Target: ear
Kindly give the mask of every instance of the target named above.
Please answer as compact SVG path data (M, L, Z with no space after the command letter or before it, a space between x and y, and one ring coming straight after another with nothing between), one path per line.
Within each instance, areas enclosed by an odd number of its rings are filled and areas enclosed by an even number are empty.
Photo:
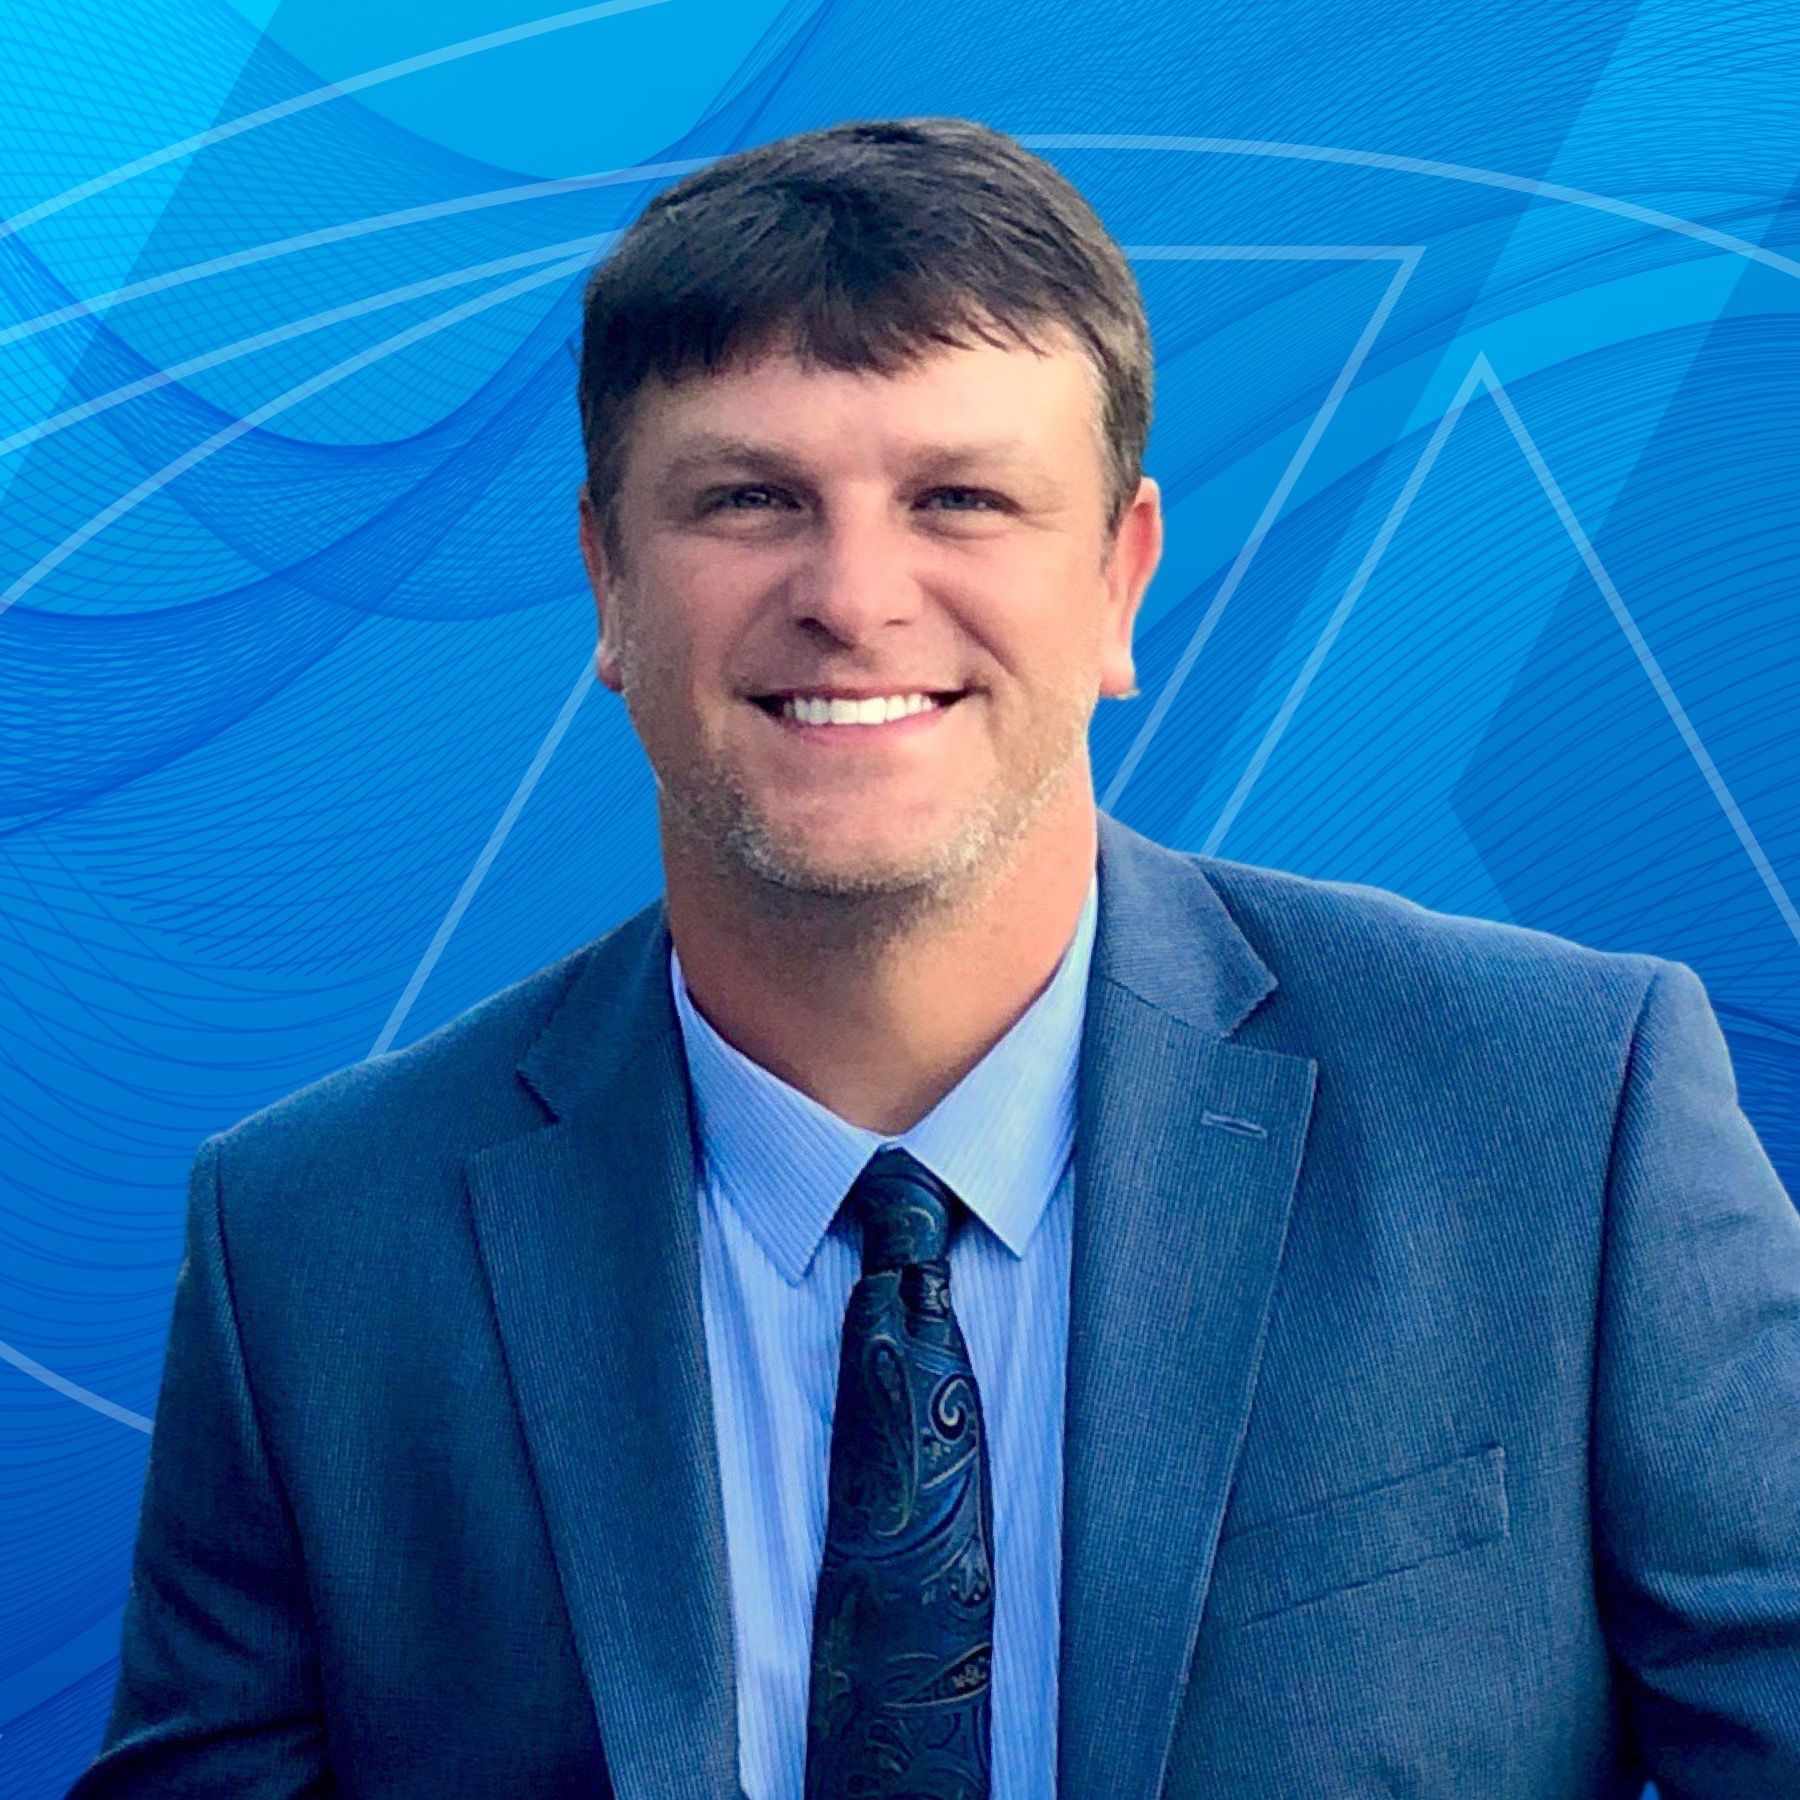
M1160 559L1164 539L1159 487L1153 479L1144 477L1118 524L1103 572L1104 604L1100 693L1101 697L1128 698L1137 691L1132 645L1133 626L1143 597Z
M595 600L598 632L595 662L598 679L613 692L621 691L622 681L619 651L616 582L608 566L599 517L585 480L578 491L579 539L584 565Z

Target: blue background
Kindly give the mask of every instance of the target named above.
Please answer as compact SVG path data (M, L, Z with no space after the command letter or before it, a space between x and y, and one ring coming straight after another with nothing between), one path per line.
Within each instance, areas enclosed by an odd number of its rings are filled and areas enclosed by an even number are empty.
M1169 550L1140 624L1140 700L1102 706L1092 736L1100 794L1129 823L1173 845L1393 887L1423 902L1692 963L1731 1038L1745 1105L1788 1184L1800 1193L1800 326L1800 16L1723 0L1598 4L994 4L992 0L639 0L546 17L510 0L380 8L337 0L69 0L0 14L0 956L0 1796L58 1794L96 1744L107 1706L193 1150L203 1136L326 1071L412 1037L613 923L658 890L651 783L621 706L590 678L593 624L572 530L580 462L572 356L582 270L660 183L720 151L847 116L964 112L1023 135L1080 184L1137 261L1159 349L1151 465L1169 501Z

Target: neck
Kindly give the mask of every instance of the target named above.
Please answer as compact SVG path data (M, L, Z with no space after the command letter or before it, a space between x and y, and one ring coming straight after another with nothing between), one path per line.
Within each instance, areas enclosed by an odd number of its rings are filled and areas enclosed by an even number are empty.
M1026 834L977 886L887 922L855 917L856 903L780 890L682 845L665 817L662 835L669 925L690 996L700 1013L737 1049L851 1123L893 1137L917 1122L974 1066L1046 988L1073 936L1094 869L1097 846L1094 799L1084 766L1083 780L1044 808Z

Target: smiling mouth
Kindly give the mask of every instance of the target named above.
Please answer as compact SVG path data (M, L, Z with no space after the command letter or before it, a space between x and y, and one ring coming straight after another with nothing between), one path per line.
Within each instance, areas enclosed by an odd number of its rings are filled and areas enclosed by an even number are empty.
M946 709L965 696L966 690L897 689L887 694L866 696L776 693L749 696L752 702L772 718L794 724L817 726L866 726L886 724Z

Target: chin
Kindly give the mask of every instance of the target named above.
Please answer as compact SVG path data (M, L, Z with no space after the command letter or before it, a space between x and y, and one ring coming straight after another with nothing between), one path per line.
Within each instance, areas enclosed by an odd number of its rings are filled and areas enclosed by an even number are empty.
M761 879L793 893L848 899L931 893L960 878L969 868L971 846L967 833L940 830L905 836L874 830L865 838L824 827L815 830L773 829L759 821L733 833L731 847L738 860Z

